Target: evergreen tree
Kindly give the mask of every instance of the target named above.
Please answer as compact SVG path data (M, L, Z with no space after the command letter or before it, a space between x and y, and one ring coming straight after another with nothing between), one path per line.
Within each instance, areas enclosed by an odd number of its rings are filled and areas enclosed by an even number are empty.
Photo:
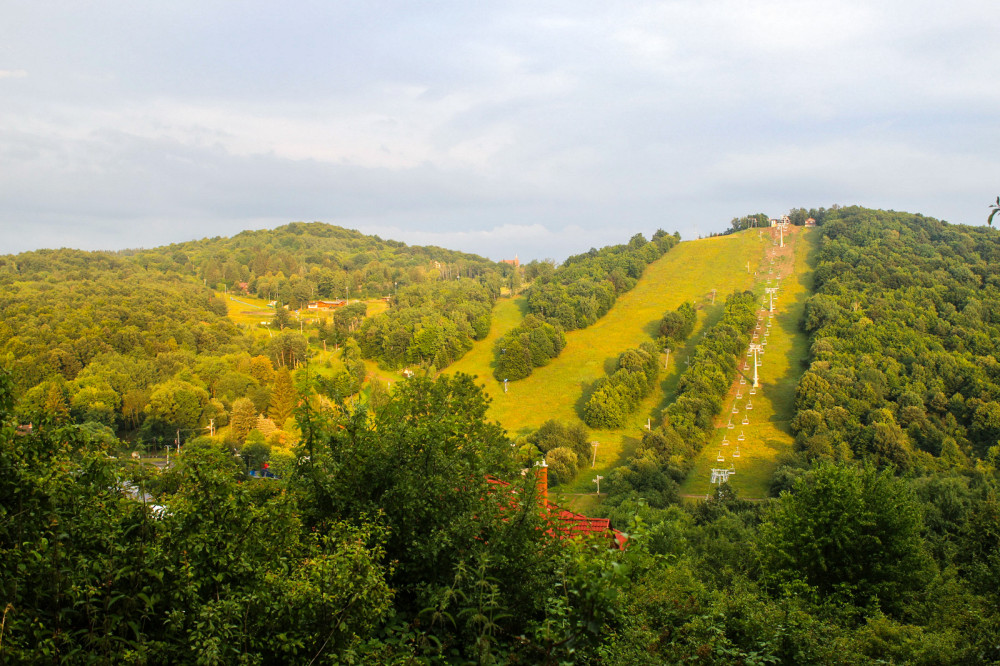
M253 402L247 398L239 398L233 402L230 420L231 431L237 440L242 443L245 439L248 433L256 427L258 414Z
M271 397L271 401L268 415L280 428L291 415L298 401L298 396L293 385L291 374L287 367L280 367L275 375L275 382Z

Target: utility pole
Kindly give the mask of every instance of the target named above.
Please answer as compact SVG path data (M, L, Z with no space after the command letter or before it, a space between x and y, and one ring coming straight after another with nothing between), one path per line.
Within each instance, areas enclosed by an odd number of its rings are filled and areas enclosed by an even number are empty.
M665 352L666 354L664 368L666 370L668 366L669 359L669 355L671 351L670 348L665 348Z
M597 486L596 494L600 496L600 480L604 478L603 476L597 475L593 481Z
M593 448L592 468L596 467L596 455L599 442L595 441L591 443Z
M778 289L777 287L769 287L765 289L768 294L770 299L769 304L769 312L773 313L774 309L773 304L773 299L775 294L777 293Z

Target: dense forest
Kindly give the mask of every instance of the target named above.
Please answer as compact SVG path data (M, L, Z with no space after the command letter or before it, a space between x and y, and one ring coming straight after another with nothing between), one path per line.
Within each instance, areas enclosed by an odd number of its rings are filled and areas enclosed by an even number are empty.
M417 376L360 397L330 386L355 383L365 340L343 342L343 378L289 362L293 338L251 336L224 317L224 305L193 276L119 256L56 251L3 258L3 366L0 378L0 662L29 663L746 664L979 664L1000 662L1000 369L992 343L1000 334L1000 240L993 229L965 227L906 213L840 207L807 212L819 225L810 238L814 285L801 325L810 337L810 356L796 392L793 451L780 461L769 499L747 502L723 484L709 500L685 502L676 491L720 409L754 324L757 293L729 294L720 320L701 337L664 418L608 481L609 496L599 508L628 539L620 550L605 535L569 539L528 462L542 452L563 462L551 472L572 476L571 463L589 452L583 426L549 422L517 444L487 416L487 399L470 376ZM446 361L433 339L474 338L505 274L466 265L434 290L411 284L398 291L423 331L454 297L453 331L420 334L418 362ZM115 433L135 412L124 410L125 396L154 422L204 415L215 400L239 423L240 443L198 439L164 472L130 459ZM563 289L585 300L608 297L603 251L594 251L594 266L579 259L581 287L549 279L566 266L530 276L529 300ZM298 435L268 477L249 476L262 432L260 406L279 430L288 420ZM624 350L616 366L626 393L656 374L651 349ZM534 319L558 332L571 328L546 306ZM677 312L661 334L681 337L691 313ZM617 276L638 280L643 262Z

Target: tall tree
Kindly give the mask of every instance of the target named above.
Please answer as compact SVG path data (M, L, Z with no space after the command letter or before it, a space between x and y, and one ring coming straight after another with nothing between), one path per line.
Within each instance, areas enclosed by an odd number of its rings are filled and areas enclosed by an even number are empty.
M258 414L256 408L251 400L247 398L239 398L233 402L230 419L230 425L232 433L238 441L242 443L250 431L256 427L257 419Z
M280 429L291 415L298 401L298 396L293 384L291 374L287 367L280 367L275 374L274 388L271 395L271 401L268 415Z

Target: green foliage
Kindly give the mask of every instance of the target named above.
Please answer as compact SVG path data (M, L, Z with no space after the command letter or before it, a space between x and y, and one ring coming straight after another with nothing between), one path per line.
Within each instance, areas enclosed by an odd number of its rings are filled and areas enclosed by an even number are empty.
M488 335L492 308L498 294L491 287L490 279L485 276L482 280L464 279L415 285L400 291L388 311L364 321L357 336L363 355L367 358L376 358L384 368L396 369L410 364L427 367L443 368L460 358L472 348L473 342Z
M532 315L527 315L520 324L503 335L494 343L494 377L500 381L507 380L514 381L529 376L534 368L544 366L552 359L558 356L565 346L565 337L561 328L548 323Z
M553 449L560 447L565 447L576 453L580 460L584 461L590 458L591 446L587 430L584 426L578 423L565 423L554 419L545 422L534 432L527 437L527 441L536 446L540 452L546 453Z
M658 333L668 344L676 344L688 338L694 330L697 316L695 309L690 303L684 302L675 311L665 313L659 324Z
M737 355L746 348L756 320L754 295L750 292L733 293L727 298L721 320L706 332L704 339L696 347L689 366L680 378L674 402L667 408L664 423L653 432L644 434L642 442L626 463L609 474L607 485L611 504L615 505L643 496L653 507L662 507L678 499L678 482L685 477L694 458L703 446L724 398L737 372ZM610 418L619 413L626 401L620 390L610 396L603 386L599 386L587 404L590 418ZM654 353L650 353L646 377L654 377L658 366ZM629 362L632 367L640 367L637 359Z
M584 407L584 420L591 428L617 428L623 426L628 415L637 409L642 399L646 397L655 386L658 376L659 367L656 347L651 343L644 343L638 348L624 351L618 356L615 373L606 379L598 381L592 394Z
M633 287L647 265L661 256L680 240L659 230L648 243L640 234L635 235L627 245L608 246L600 250L592 249L587 253L570 257L557 269L540 271L539 266L529 264L525 271L536 277L527 292L529 312L566 331L584 328L594 323L610 309L619 295Z
M777 585L790 586L800 581L814 589L820 597L841 596L852 604L866 605L877 601L883 609L899 610L910 594L926 583L931 568L921 536L922 524L921 509L912 491L889 471L830 464L821 464L795 482L791 493L784 493L762 526L757 548L768 577Z
M276 374L274 386L271 396L270 408L268 414L271 419L280 426L289 418L298 402L298 396L293 385L291 374L287 367L280 367Z
M993 340L1000 336L1000 285L1000 246L990 229L952 225L918 215L844 207L825 214L815 274L816 294L807 302L804 326L812 335L812 364L799 383L796 399L797 419L792 423L799 447L808 457L829 456L843 447L853 455L903 469L938 464L932 456L940 456L947 443L950 457L982 457L1000 438L1000 389Z
M557 447L548 451L545 458L549 468L548 473L548 480L550 485L564 484L573 480L576 476L580 459L576 452L569 448L565 447Z

